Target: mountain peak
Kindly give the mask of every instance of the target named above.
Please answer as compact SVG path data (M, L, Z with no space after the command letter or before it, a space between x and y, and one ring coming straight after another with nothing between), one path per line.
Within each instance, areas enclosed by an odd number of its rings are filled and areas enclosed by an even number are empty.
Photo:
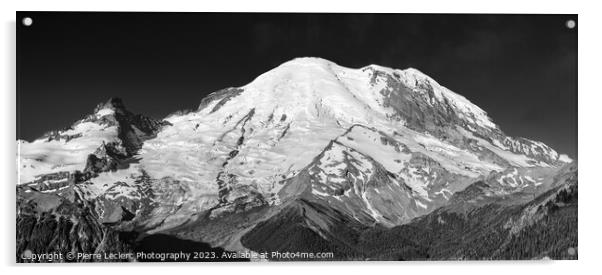
M110 97L106 102L98 104L94 110L94 113L103 112L102 110L107 111L122 112L126 112L127 110L124 104L122 99L118 97Z
M323 58L317 57L297 57L283 63L280 65L312 65L325 66L332 65L332 64L336 65L335 63L329 60Z
M344 67L326 59L315 57L303 57L290 60L256 78L251 83L239 88L241 92L236 94L253 96L238 104L236 108L249 104L249 108L264 105L256 110L267 108L270 114L276 107L288 109L288 112L303 113L315 118L327 116L342 122L355 123L368 123L372 118L385 116L391 119L419 121L425 119L424 114L438 113L443 121L460 125L469 124L473 127L496 131L498 128L483 110L464 97L440 85L433 79L415 68L400 70L374 64L356 69ZM415 110L416 106L420 106L420 110ZM435 120L427 123L439 123Z

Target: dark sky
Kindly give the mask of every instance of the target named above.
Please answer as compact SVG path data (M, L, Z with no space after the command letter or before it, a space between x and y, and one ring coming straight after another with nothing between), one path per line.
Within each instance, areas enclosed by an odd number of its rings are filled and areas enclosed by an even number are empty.
M49 130L63 128L91 111L95 105L113 96L122 97L129 110L160 118L177 110L196 108L204 95L222 88L246 84L262 73L294 57L315 56L331 60L340 65L355 68L376 64L400 69L414 67L431 76L441 84L464 96L485 110L506 133L542 141L560 152L577 157L577 28L568 29L565 22L570 19L577 21L577 15L496 15L342 14L132 13L65 13L17 12L17 73L18 121L17 138L32 140ZM26 27L19 23L25 15L33 18L33 25Z

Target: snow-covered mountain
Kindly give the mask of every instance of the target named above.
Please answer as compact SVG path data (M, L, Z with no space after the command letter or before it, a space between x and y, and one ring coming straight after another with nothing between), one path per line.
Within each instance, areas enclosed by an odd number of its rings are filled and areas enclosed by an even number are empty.
M293 205L318 205L335 212L338 219L352 220L360 226L390 228L402 225L449 203L452 196L478 180L496 185L495 195L519 193L536 196L554 187L553 176L572 160L540 142L507 136L482 109L415 69L401 70L372 65L358 69L346 68L321 58L297 58L266 72L245 86L220 90L205 97L196 111L174 113L161 121L130 113L120 100L114 99L97 107L94 112L65 130L52 132L33 142L18 141L19 195L26 201L46 200L50 196L92 202L99 221L126 230L145 232L174 232L181 237L201 239L213 245L240 251L248 249L239 240L260 222L268 220ZM326 238L332 225L328 211L318 211L307 219L307 226Z

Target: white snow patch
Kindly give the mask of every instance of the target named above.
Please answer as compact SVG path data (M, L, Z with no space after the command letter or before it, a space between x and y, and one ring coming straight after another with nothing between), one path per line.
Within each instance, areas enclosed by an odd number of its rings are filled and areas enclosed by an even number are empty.
M558 158L558 160L566 163L572 163L573 161L568 155L564 154L560 154Z
M19 169L19 183L25 183L34 180L37 175L66 171L83 170L87 159L88 155L93 153L105 142L109 142L117 140L117 127L113 126L109 127L90 122L78 123L73 129L59 133L63 135L76 135L80 134L83 136L74 138L67 142L64 140L56 140L48 141L45 139L39 139L32 142L20 142L17 153Z
M96 116L100 118L101 117L114 114L114 110L109 108L104 108L102 109L101 109L96 112Z

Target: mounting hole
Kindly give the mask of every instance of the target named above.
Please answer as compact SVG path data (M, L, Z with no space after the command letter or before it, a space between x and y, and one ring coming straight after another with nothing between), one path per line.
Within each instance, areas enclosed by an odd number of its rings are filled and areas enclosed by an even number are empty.
M567 20L566 23L567 28L571 29L575 28L576 24L577 23L573 20Z
M34 23L33 22L32 18L28 17L24 17L22 20L23 25L26 26L30 26Z

